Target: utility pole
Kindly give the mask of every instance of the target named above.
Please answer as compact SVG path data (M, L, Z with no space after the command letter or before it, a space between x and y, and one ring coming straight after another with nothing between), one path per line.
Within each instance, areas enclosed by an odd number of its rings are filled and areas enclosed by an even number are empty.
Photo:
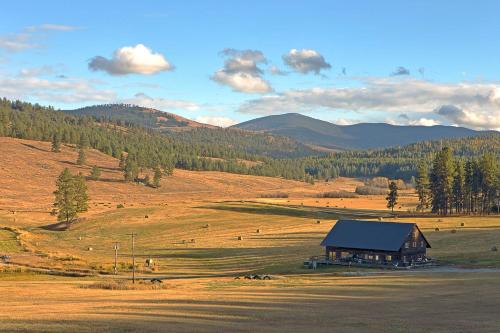
M117 259L119 247L119 243L117 242L115 242L114 245L115 254L114 263L114 273L116 276L117 272Z
M132 277L133 281L133 284L135 284L135 237L138 235L135 233L130 233L132 234L128 234L132 237L132 249L133 267L133 273Z

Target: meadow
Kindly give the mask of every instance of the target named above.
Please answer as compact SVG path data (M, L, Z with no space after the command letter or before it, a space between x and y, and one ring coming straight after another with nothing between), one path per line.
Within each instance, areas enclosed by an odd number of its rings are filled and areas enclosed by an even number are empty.
M76 154L74 147L64 146L61 153L51 153L49 143L4 138L0 138L0 227L8 229L0 229L0 254L9 254L9 264L0 264L0 285L5 295L0 306L0 331L55 331L68 330L79 332L107 331L246 332L262 331L375 332L498 332L500 323L496 313L500 297L500 254L490 249L500 246L500 220L499 216L435 217L409 217L416 204L416 196L411 190L403 191L395 215L386 210L384 196L379 195L350 198L318 198L319 193L343 190L353 192L363 181L345 178L311 184L281 179L208 172L175 171L173 176L164 178L160 189L124 183L116 159L89 150L86 166L75 166ZM450 270L400 272L334 267L314 271L302 267L303 260L323 253L320 242L338 218L350 218L416 222L432 245L429 254ZM50 213L55 179L64 168L88 174L92 165L98 165L103 171L100 181L88 181L91 209L69 228L60 227ZM131 273L131 233L137 233L136 244L137 273L139 277L161 277L166 285L165 290L109 290L81 288L101 281L129 278ZM234 277L250 273L272 273L277 279L269 281L234 280ZM119 276L113 276L114 243L119 242L118 261ZM78 272L80 276L71 278L45 274L49 273ZM287 198L266 197L278 192L288 194ZM155 264L149 268L144 261L151 257Z

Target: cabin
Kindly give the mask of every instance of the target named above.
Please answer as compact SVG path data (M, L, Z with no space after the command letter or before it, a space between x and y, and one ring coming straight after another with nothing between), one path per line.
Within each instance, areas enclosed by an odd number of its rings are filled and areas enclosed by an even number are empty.
M325 247L327 261L332 262L350 262L380 265L409 266L415 264L427 262L426 250L431 247L428 241L415 223L377 222L371 221L349 220L339 220L329 232L321 243L321 246Z

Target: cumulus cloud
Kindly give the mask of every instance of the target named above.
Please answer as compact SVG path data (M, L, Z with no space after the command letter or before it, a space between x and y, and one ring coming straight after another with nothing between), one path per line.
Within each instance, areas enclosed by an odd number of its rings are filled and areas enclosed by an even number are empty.
M408 123L411 125L418 126L435 126L440 124L440 122L439 121L435 119L425 118L421 118L419 119L410 120Z
M157 73L163 71L173 70L173 67L161 53L154 53L151 49L141 44L123 47L115 50L111 59L100 56L96 56L90 60L88 66L91 71L104 71L111 75L144 74L148 75Z
M180 110L191 111L195 111L199 109L199 105L196 103L190 101L160 98L154 98L147 95L143 93L137 93L131 98L127 98L119 100L119 102L137 105L145 107L152 108L164 111L176 111Z
M405 79L389 78L368 78L361 82L361 86L342 88L318 88L286 91L278 94L262 96L261 98L250 100L242 104L239 109L240 112L258 114L276 114L288 112L306 112L316 110L347 110L361 113L378 111L385 112L394 112L410 114L428 114L427 118L435 118L440 116L459 125L483 129L500 129L500 85L491 83L439 83L409 78ZM463 114L456 116L459 112L447 112L437 109L444 105L453 105L462 110Z
M30 68L24 68L20 70L19 75L21 77L36 77L42 75L52 74L54 71L52 67L47 65L43 66Z
M221 53L226 59L224 63L224 67L213 74L211 79L220 84L229 86L235 91L249 93L264 93L272 91L272 89L268 81L263 78L263 70L258 67L261 64L268 63L262 52L257 50L246 50L224 49Z
M498 110L490 112L479 112L473 109L464 110L454 105L442 105L435 110L436 113L446 119L452 123L456 125L472 127L477 128L486 128L500 130L500 111ZM497 104L498 102L498 87L497 89Z
M16 99L29 100L33 98L45 101L61 103L102 102L108 102L116 98L115 92L107 89L100 89L96 83L85 79L73 79L69 78L62 80L50 80L32 76L14 76L12 77L0 79L0 96L4 96L11 99Z
M236 124L238 122L228 117L220 116L200 116L196 118L195 117L195 121L206 124L208 124L221 127L228 127Z
M399 76L410 75L410 71L409 69L402 66L398 66L391 75L394 76Z
M318 75L321 70L326 70L331 68L331 65L325 61L324 57L318 52L314 50L310 49L303 49L299 50L295 49L291 49L288 54L283 55L283 60L286 65L293 70L300 73L305 74L312 72Z

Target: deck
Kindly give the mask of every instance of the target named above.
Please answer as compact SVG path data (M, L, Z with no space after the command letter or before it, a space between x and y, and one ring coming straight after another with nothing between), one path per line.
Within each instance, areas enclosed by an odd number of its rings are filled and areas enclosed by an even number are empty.
M418 268L424 268L433 267L437 265L436 260L429 258L426 261L410 263L398 262L399 263L385 262L376 262L365 260L360 260L356 261L352 260L346 260L340 259L332 260L325 257L327 256L316 256L304 261L304 267L308 268L313 269L319 268L323 266L335 265L353 267L378 268L384 269L403 270Z

